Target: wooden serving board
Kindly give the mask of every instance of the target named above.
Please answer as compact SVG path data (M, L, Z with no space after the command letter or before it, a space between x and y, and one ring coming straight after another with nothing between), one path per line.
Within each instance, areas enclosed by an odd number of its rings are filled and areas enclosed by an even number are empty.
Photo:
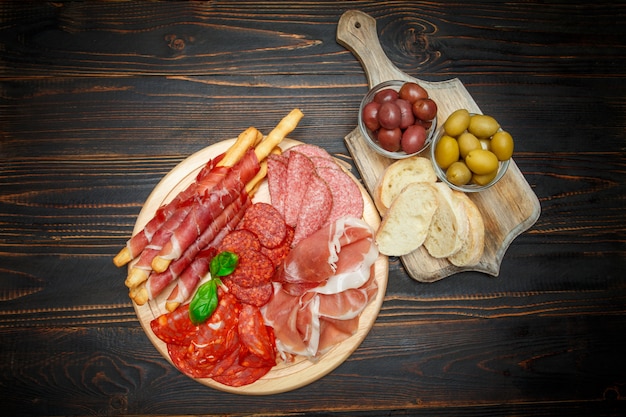
M359 346L371 329L381 308L387 286L388 274L388 258L380 254L374 265L375 279L378 285L377 296L369 303L361 314L357 332L349 338L333 347L315 362L299 357L291 363L280 362L266 375L252 384L241 387L231 387L207 378L195 379L200 383L222 391L248 395L266 395L280 393L296 389L311 383L332 371L347 359ZM149 196L139 214L133 231L133 235L139 232L152 217L160 206L170 201L181 191L194 181L198 173L207 162L230 148L236 139L230 139L212 145L193 154L179 164L160 181ZM166 344L153 334L149 322L166 312L165 301L171 290L173 283L155 299L141 306L133 303L138 318L147 336L163 357L173 364L168 353ZM375 231L380 223L380 217L368 193L352 175L348 173L359 186L364 202L364 213L363 218ZM253 197L252 202L270 202L267 180L263 182ZM301 143L290 139L284 139L280 146L284 150Z
M477 205L483 216L485 224L485 248L483 257L478 264L470 267L456 267L444 259L436 259L430 256L424 247L400 258L407 272L413 279L423 282L433 282L459 272L471 270L483 272L496 277L499 273L500 264L507 249L514 239L533 225L540 215L540 205L536 196L512 159L507 172L497 184L482 192L467 194ZM339 20L337 31L337 42L353 53L360 61L366 74L370 88L384 81L397 80L417 82L425 88L438 105L438 126L442 124L452 112L462 107L473 113L482 113L469 93L458 78L440 82L429 82L416 79L399 70L386 56L377 38L376 20L363 12L353 10L345 12ZM366 187L372 196L377 182L386 167L394 161L380 155L369 148L357 127L345 137L345 143L354 160ZM430 150L426 149L421 155L430 158Z

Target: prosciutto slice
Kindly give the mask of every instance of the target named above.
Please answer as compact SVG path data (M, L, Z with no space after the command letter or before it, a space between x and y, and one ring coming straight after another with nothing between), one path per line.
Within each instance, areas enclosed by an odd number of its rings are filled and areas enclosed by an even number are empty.
M245 191L245 186L261 168L253 150L249 150L239 162L231 168L227 168L227 173L220 182L201 196L195 198L191 210L160 251L158 255L161 259L172 260L179 258L182 254L204 231L219 215L222 211Z
M146 224L142 230L133 236L127 241L126 245L129 250L131 259L136 259L151 241L155 234L168 219L176 212L183 202L187 201L198 192L204 192L208 188L215 184L215 176L211 174L219 161L223 158L223 153L207 162L197 176L195 181L177 195L168 203L160 207L156 212L153 218Z
M152 272L145 284L148 292L148 299L152 299L159 295L161 291L182 274L190 265L200 251L209 246L217 247L221 243L221 239L229 232L235 228L242 218L247 208L251 205L251 201L246 193L242 193L239 198L230 205L220 215L217 221L208 227L203 233L184 253L181 257L171 263L166 271L161 273ZM227 225L220 230L218 225L223 225ZM172 300L177 299L178 295L171 298Z
M378 255L371 228L359 218L343 217L329 224L299 243L288 255L274 283L274 293L271 300L261 310L266 324L274 328L276 345L283 358L287 360L293 355L301 355L314 359L356 332L360 315L370 301L376 296L378 289L373 272L373 267Z

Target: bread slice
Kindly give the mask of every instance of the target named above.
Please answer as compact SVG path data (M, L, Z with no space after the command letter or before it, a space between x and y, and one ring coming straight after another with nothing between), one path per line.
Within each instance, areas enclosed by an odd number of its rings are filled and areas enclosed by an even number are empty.
M452 264L460 267L467 266L476 265L482 257L484 250L484 242L485 230L483 218L476 204L464 193L457 191L453 191L454 198L461 202L467 215L469 228L467 238L463 244L459 251L447 258Z
M422 245L428 234L431 222L438 206L437 191L432 183L413 182L408 184L394 200L383 218L375 237L375 241L381 254L389 256L402 256L415 250Z
M396 196L410 183L415 182L423 182L434 183L438 180L430 160L424 157L414 156L405 159L399 160L393 163L386 168L376 185L374 192L374 201L377 208L382 216L388 210Z
M428 234L424 242L425 247L431 256L435 258L447 258L459 251L466 240L469 228L467 215L461 202L453 197L452 189L444 183L438 182L433 185L437 190L438 208L433 217Z

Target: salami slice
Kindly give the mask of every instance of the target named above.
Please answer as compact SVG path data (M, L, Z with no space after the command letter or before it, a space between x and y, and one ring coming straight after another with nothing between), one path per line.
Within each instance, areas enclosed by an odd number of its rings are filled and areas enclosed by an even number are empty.
M327 168L341 170L341 168L335 161L335 160L323 157L315 156L311 157L310 157L316 169L316 170L320 168Z
M226 235L220 244L218 250L220 252L229 251L239 255L244 252L249 250L260 251L262 246L257 236L251 231L243 229L236 229Z
M314 233L326 223L333 207L333 196L329 185L318 175L315 172L311 177L306 193L302 202L296 225L294 238L291 246L296 246L299 242Z
M284 154L288 156L293 152L298 152L305 155L309 157L317 157L324 158L332 160L333 158L325 149L315 145L310 144L306 144L302 143L304 144L299 144L288 149Z
M284 208L285 190L287 186L287 174L288 158L283 155L270 154L267 159L268 167L267 179L268 183L268 188L272 205L284 216L285 215Z
M287 181L285 191L284 208L285 212L284 214L285 222L291 226L296 226L300 209L311 178L314 173L314 165L310 158L299 152L290 151L289 156L287 170Z
M364 203L362 195L358 185L354 182L350 176L343 171L330 168L318 168L316 171L319 176L326 181L331 191L333 200L333 206L328 219L329 222L334 222L339 218L345 216L349 216L362 219L364 207Z
M237 227L253 232L258 238L262 246L268 248L275 248L282 244L286 236L287 226L281 213L274 207L270 204L259 202L247 209L239 226Z
M230 280L226 279L224 283L229 289L229 290L241 303L261 307L268 303L271 298L273 292L273 288L271 282L260 285L260 286L245 288Z

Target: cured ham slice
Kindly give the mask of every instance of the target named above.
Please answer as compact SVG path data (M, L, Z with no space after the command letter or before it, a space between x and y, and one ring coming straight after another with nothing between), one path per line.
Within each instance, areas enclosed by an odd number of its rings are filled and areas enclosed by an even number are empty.
M242 218L246 209L252 205L246 193L242 193L241 196L230 205L220 215L221 218L208 227L205 231L184 253L181 257L171 263L167 270L161 273L152 272L145 284L148 294L148 300L152 299L159 295L165 287L166 287L183 273L190 265L200 251L209 246L215 247L220 244L223 237L228 233L235 228ZM181 296L175 295L170 295L171 300L177 300ZM217 224L224 224L227 225L220 230Z
M166 271L158 273L152 272L146 281L147 299L151 300L158 296L165 288L188 269L200 251L208 247L217 247L225 236L239 224L247 208L251 206L252 204L247 194L242 193L240 197L236 200L221 213L218 220L209 225L202 235L185 251L181 257L172 262ZM193 285L192 282L178 283L167 300L182 302L188 297L189 292L194 290L188 285ZM189 287L179 294L174 294L180 285ZM226 224L221 230L217 227L221 224Z
M211 173L224 155L222 154L207 162L197 176L195 181L177 195L168 203L159 208L152 219L146 225L143 229L128 240L126 246L129 249L130 259L134 259L139 256L146 246L152 239L154 235L161 227L177 210L182 203L188 200L198 192L203 192L215 182Z
M159 252L158 257L163 260L173 260L179 258L182 254L203 232L219 215L219 213L223 210L243 192L247 183L253 178L260 168L259 162L253 150L249 150L239 162L231 168L226 168L228 172L219 183L212 190L201 197L195 198L191 209L179 227L175 230L170 239Z
M373 233L369 225L362 220L350 217L343 217L323 227L293 248L285 260L277 275L276 280L280 282L299 284L309 284L314 283L317 288L316 292L335 293L352 288L358 288L366 282L370 275L370 268L378 256L378 250L373 241Z
M373 272L373 266L379 254L373 240L373 230L360 219L344 217L322 228L298 244L286 258L276 277L272 299L261 309L265 322L274 329L277 349L286 360L292 355L301 355L314 359L358 330L359 315L376 294L378 289Z

